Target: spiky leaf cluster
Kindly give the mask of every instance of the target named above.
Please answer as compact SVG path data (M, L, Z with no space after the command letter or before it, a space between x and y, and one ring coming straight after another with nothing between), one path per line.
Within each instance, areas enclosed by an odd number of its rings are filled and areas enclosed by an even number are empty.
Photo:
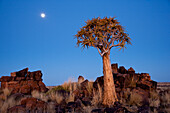
M80 46L80 44L83 48L91 46L97 48L100 54L102 55L108 52L113 47L117 47L121 49L123 49L125 48L125 44L131 44L130 40L131 40L127 33L125 33L124 29L116 19L111 17L109 18L106 17L102 19L103 18L97 17L99 18L93 18L92 20L88 20L86 21L86 25L81 28L75 36L76 36L77 40L77 45Z

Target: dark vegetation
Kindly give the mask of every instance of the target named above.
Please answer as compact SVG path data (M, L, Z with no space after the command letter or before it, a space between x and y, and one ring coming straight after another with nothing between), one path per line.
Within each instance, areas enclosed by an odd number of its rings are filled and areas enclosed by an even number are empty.
M104 89L103 88L103 76L99 77L94 81L90 81L86 80L80 75L77 82L70 80L58 86L50 87L46 88L45 84L40 86L37 81L41 80L42 83L42 76L41 71L38 71L40 78L34 76L38 76L37 72L28 72L28 68L21 80L21 74L26 69L16 72L19 74L11 74L11 76L1 77L0 79L1 83L0 96L0 112L3 113L66 113L71 113L69 112L76 113L105 113L103 112L110 113L124 113L128 112L137 113L137 112L148 113L162 112L166 113L170 112L170 87L165 87L165 84L163 88L159 83L159 88L157 88L157 82L151 80L149 74L145 73L135 73L134 69L130 67L127 71L122 65L118 69L117 64L112 64L112 70L114 78L114 81L118 98L118 100L113 105L109 107L102 104L103 94ZM33 73L32 79L30 79L34 85L28 83L29 80L26 79L29 74L27 73ZM17 92L15 90L19 83L21 89ZM22 87L26 87L25 85L31 89L24 89L23 91ZM10 86L10 84L15 81L16 84L13 83L13 87ZM28 84L20 84L25 81ZM39 90L43 88L47 90ZM4 82L7 84L4 86Z

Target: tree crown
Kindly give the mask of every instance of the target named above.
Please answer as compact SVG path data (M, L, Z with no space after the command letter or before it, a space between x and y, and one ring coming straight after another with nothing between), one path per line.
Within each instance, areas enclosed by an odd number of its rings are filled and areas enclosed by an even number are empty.
M91 19L93 20L88 20L86 21L86 25L79 29L81 30L75 35L77 39L77 46L81 45L83 48L91 46L98 49L98 51L102 57L105 53L109 52L112 47L116 47L122 49L126 48L125 45L126 44L131 44L130 38L127 33L125 33L124 29L116 19L111 17L109 18L106 17L102 19L100 17L96 18Z

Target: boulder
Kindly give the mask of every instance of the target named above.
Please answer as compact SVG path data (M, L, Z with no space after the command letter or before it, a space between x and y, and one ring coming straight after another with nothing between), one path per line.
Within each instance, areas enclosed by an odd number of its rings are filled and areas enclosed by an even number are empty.
M28 85L23 85L22 87L21 85L19 92L25 94L31 94L31 87Z
M17 105L17 106L12 107L8 109L8 113L26 113L26 108L25 107L21 105Z
M113 73L117 73L118 71L118 64L117 63L115 64L111 64L112 72Z
M40 81L42 81L42 75L41 71L36 71L31 73L34 73L35 80Z
M16 72L12 72L11 75L12 77L16 77Z
M93 88L97 90L99 87L103 88L104 86L104 77L102 75L101 77L97 77L97 78L93 84Z
M41 71L29 72L28 73L28 68L26 68L22 70L17 72L13 72L12 71L11 76L2 76L0 79L1 85L1 89L8 88L13 91L11 93L13 94L16 93L31 94L32 91L35 90L36 90L40 92L47 92L48 90L45 85L42 81L42 75Z
M9 76L3 76L0 78L0 82L7 82L11 81L13 77Z
M118 70L118 72L122 74L126 74L127 72L128 71L124 68L126 67L120 66Z
M47 92L48 90L48 88L46 88L45 84L41 81L40 80L38 84L40 88L40 92Z
M46 111L47 107L47 103L43 101L37 99L33 97L29 97L27 98L23 98L25 99L21 100L21 105L25 107L24 108L28 111L30 111L34 113L34 112L38 113L36 112L41 113L45 111Z
M128 70L128 74L135 74L135 71L131 66Z
M78 79L78 83L82 83L84 81L84 77L83 76L79 76Z
M145 81L146 80L150 81L151 79L149 74L147 73L141 73L141 81Z
M28 72L28 68L24 68L26 69L21 70L17 72L16 71L16 76L19 77L25 77L26 76Z

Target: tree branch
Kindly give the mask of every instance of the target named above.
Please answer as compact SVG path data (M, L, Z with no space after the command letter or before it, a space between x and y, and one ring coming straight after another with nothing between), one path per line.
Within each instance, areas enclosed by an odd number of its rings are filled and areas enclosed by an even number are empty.
M120 42L117 44L115 46L113 42L112 45L108 48L111 49L112 47L116 47L121 45L121 42Z
M109 52L109 50L105 50L104 46L103 49L104 51L102 53L98 47L96 47L98 51L102 58L104 54Z
M100 55L103 56L98 47L96 47Z

